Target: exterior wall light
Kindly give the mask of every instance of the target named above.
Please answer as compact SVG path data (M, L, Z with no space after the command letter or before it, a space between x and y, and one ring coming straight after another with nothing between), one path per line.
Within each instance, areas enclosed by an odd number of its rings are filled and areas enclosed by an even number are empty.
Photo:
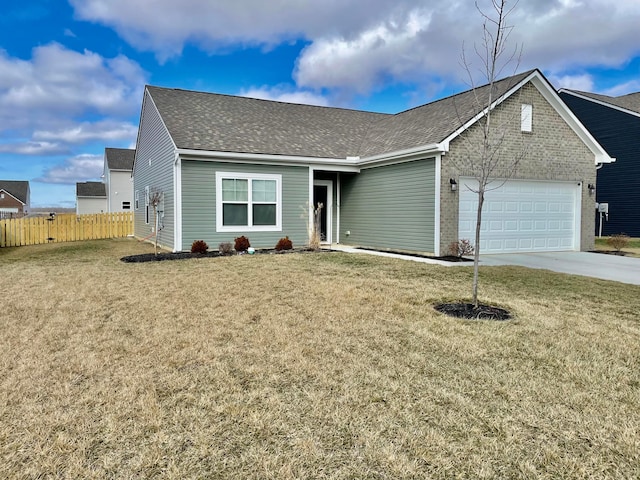
M596 190L595 185L590 183L589 185L588 183L588 190L590 195L593 195L595 191Z
M449 183L450 181L451 191L455 192L456 191L458 186L456 181L452 178L450 178Z

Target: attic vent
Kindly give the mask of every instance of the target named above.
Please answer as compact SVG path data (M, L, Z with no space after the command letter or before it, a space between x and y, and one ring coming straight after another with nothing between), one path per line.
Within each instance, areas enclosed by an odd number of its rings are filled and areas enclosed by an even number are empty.
M532 110L533 108L531 104L521 104L521 132L532 132Z

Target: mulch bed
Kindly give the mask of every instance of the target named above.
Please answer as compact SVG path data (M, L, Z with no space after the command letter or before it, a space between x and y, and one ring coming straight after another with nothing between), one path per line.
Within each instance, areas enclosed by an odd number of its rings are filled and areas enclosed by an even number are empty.
M506 310L498 307L481 304L476 308L472 303L443 303L433 306L436 310L447 315L458 318L477 320L488 320L503 321L512 318L510 313Z
M223 256L219 251L210 251L205 253L197 253L185 252L173 253L161 252L156 255L152 253L133 255L122 257L120 260L126 263L138 263L173 260L179 260L197 258L215 258ZM271 254L312 253L328 252L333 251L328 249L314 250L306 248L276 251L275 249L259 249L255 251L254 255ZM244 252L238 255L252 255Z
M590 251L590 253L595 253L612 255L621 256L625 256L626 254L627 253L623 251L603 250L593 250L595 251Z
M370 248L360 247L356 247L357 249L371 251L396 254L400 255L416 257L421 258L425 258L450 262L473 262L473 259L463 257L451 256L435 256L416 253L408 252L393 250L385 250Z

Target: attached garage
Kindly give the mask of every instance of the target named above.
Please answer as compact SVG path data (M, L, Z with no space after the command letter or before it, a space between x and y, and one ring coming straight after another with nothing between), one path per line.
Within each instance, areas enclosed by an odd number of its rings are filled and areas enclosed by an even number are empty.
M510 180L501 185L500 181L493 182L486 193L483 208L480 247L481 253L501 253L563 251L580 250L580 246L581 186L576 182L564 182L517 180ZM475 179L460 177L460 186L458 234L459 239L474 239L478 203L477 194L478 183Z

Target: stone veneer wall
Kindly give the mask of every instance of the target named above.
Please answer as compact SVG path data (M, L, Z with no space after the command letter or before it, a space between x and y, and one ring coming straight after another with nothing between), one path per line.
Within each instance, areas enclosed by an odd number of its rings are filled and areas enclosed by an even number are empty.
M507 166L516 155L525 153L513 175L509 176L505 168L498 168L492 176L496 178L571 181L582 183L581 236L580 250L585 251L594 249L595 207L595 197L589 195L587 185L596 181L595 159L593 154L533 85L528 82L521 90L513 95L494 110L492 121L505 135L501 152ZM481 142L478 137L482 130L475 124L464 134L451 142L450 151L442 157L440 249L442 254L446 254L449 243L458 240L458 211L459 191L451 192L449 178L458 180L459 176L474 176L468 166L470 156L479 156ZM520 122L521 104L533 104L533 127L530 133L521 133ZM476 137L475 142L468 139Z

